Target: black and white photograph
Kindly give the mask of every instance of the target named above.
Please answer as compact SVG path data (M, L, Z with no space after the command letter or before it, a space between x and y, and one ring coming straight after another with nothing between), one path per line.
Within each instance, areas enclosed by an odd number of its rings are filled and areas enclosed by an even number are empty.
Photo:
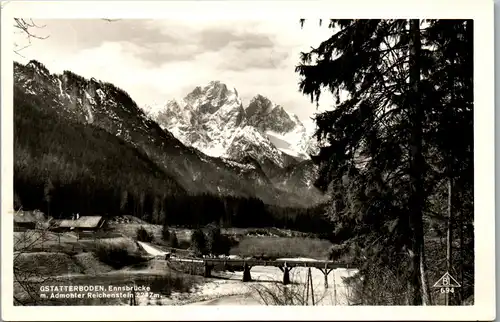
M274 15L264 2L253 2L256 14L242 12L253 3L225 5L221 2L171 2L172 11L161 18L155 11L167 12L169 1L146 4L106 1L78 17L79 4L67 15L61 12L73 4L2 1L2 27L9 25L9 44L2 44L2 66L10 66L2 75L2 114L2 153L2 258L9 258L8 272L2 264L2 282L10 286L1 305L20 309L73 307L83 314L87 305L121 312L123 319L148 318L126 316L146 306L161 316L174 308L177 315L163 318L185 319L180 312L204 312L211 307L233 307L233 317L248 318L252 311L274 307L300 307L330 314L303 318L338 319L336 308L359 310L375 307L440 308L444 319L461 306L471 312L470 319L495 319L493 137L492 45L491 17L493 5L460 5L446 17L446 12L367 18L335 12L335 4L313 14L298 10L285 11L286 3L276 4ZM397 319L415 319L415 314L402 310ZM266 319L279 319L285 316L258 315ZM316 1L302 4L314 8ZM72 319L89 319L81 314Z

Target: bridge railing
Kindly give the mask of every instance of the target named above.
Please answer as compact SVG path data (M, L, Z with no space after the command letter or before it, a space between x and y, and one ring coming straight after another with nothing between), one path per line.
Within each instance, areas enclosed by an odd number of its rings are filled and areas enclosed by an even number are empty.
M281 267L285 266L290 267L307 267L326 268L330 269L339 268L354 268L352 264L348 263L335 262L331 261L305 261L295 260L291 261L285 260L270 260L248 259L231 259L209 258L199 259L208 265L225 264L235 266L241 266L245 265L254 266L268 266Z

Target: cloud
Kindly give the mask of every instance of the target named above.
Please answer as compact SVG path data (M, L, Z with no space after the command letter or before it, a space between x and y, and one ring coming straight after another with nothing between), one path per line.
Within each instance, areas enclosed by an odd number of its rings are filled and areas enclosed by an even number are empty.
M198 35L197 39L202 49L208 51L216 51L225 48L226 46L233 45L237 48L242 50L266 48L272 48L274 44L268 36L259 34L245 33L238 33L233 29L215 28L212 28L201 31Z
M273 48L255 48L243 49L235 44L231 44L222 50L215 52L205 52L197 57L198 60L208 61L212 61L213 67L223 72L229 72L233 71L245 73L252 69L274 69L279 68L282 63L288 58L288 52L275 52Z
M315 105L310 103L310 98L298 92L299 75L295 71L300 52L317 45L332 33L325 28L310 27L301 29L296 20L279 20L241 21L229 20L217 21L207 18L195 21L183 20L123 20L112 22L97 20L50 20L37 22L47 25L45 32L51 35L49 39L37 42L23 53L27 59L40 59L53 73L67 69L88 78L92 77L112 83L126 90L139 105L163 104L169 99L183 97L195 87L213 80L219 80L237 89L245 104L255 95L263 94L305 120L317 111ZM322 101L323 109L329 106L328 95Z

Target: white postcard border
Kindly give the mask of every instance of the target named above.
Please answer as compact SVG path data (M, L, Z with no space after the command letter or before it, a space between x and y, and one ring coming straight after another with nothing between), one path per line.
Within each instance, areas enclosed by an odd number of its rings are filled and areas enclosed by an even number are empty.
M14 321L19 320L58 321L85 320L311 320L408 320L456 320L495 320L495 221L494 125L494 45L493 2L488 0L467 1L433 0L402 1L398 0L351 0L347 1L248 1L244 2L230 1L211 2L207 1L57 1L34 1L30 2L14 1L7 3L2 10L1 40L2 44L1 135L1 181L2 273L2 319ZM13 306L12 260L13 252L12 190L13 182L13 108L12 17L38 18L162 18L199 20L204 19L287 19L298 20L303 17L308 19L351 18L443 18L474 19L474 59L475 107L474 113L475 157L475 255L475 302L474 306L454 307L319 307L209 306L189 307L182 306L136 307L17 307Z

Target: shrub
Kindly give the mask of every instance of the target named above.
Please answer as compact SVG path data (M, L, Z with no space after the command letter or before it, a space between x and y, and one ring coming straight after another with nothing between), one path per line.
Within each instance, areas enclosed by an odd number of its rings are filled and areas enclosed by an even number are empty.
M169 273L169 274L151 277L144 281L146 285L150 287L151 292L156 294L160 294L166 296L170 296L173 291L184 293L189 293L192 287L195 283L195 279L190 276L182 274L173 274Z
M219 225L213 223L207 226L208 230L207 233L207 250L210 254L217 255L229 255L229 252L232 246L236 244L235 240L230 236L221 234L221 230Z
M315 300L313 304L311 290L306 283L301 282L294 284L284 285L280 283L275 283L267 285L263 284L259 284L250 286L253 291L251 294L260 302L268 306L299 306L316 305L326 299L327 294L326 290L315 291L314 294Z
M101 243L97 243L96 247L94 252L100 261L116 269L122 268L126 266L137 264L142 262L145 260L139 254L131 253L126 247L118 245L109 244Z
M136 238L138 241L145 242L152 242L154 238L153 234L148 232L145 228L141 226L137 229Z
M230 251L232 247L237 245L237 241L233 238L230 236L226 235L222 235L221 238L219 248L219 252L220 254L229 255Z
M179 243L179 247L177 248L184 249L189 249L191 245L191 244L189 240L180 240Z
M353 246L345 243L343 244L336 244L331 246L329 250L328 259L333 261L353 263L357 257L358 259L359 257L359 250Z
M344 281L347 293L346 298L351 305L408 305L410 293L407 288L408 277L406 274L409 270L402 265L400 261L399 267L389 268L385 266L374 264L368 265L352 276L344 278Z
M257 229L252 229L247 231L247 235L250 236L272 236L271 232L268 230L261 228L255 228Z

